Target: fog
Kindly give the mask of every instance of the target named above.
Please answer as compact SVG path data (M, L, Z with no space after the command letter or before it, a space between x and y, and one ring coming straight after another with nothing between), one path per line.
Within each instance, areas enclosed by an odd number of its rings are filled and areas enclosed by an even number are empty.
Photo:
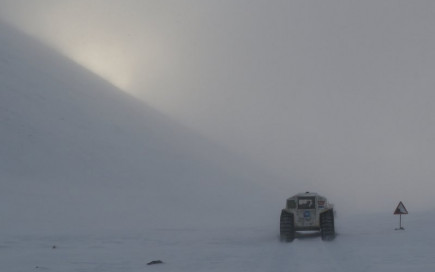
M271 171L280 177L275 181L265 181L265 185L294 194L303 188L325 194L344 209L348 205L359 211L393 211L399 200L403 201L409 210L433 209L435 145L434 79L435 63L435 4L431 1L309 1L42 1L2 1L0 5L0 18L36 38L130 94L195 131Z

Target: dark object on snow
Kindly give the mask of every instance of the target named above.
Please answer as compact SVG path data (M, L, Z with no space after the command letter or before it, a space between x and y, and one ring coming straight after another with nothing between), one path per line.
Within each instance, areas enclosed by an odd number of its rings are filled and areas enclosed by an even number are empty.
M146 264L149 265L160 264L164 263L160 260L156 260L152 261Z
M55 244L54 246L53 244L52 249L56 249L57 248Z
M335 237L334 214L333 205L327 202L326 198L315 193L305 192L307 193L298 194L288 198L284 209L282 209L280 219L280 236L282 241L290 242L294 240L298 231L319 231L322 240L329 241L334 239Z

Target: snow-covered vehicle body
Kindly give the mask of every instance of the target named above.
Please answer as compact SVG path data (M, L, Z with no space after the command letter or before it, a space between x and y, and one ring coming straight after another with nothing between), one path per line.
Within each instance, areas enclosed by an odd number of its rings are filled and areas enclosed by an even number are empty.
M295 237L295 231L320 231L323 240L332 240L335 236L334 216L333 205L328 202L326 198L316 193L305 192L305 193L297 194L287 199L285 208L281 210L280 223L280 232L281 238L287 241L292 241Z

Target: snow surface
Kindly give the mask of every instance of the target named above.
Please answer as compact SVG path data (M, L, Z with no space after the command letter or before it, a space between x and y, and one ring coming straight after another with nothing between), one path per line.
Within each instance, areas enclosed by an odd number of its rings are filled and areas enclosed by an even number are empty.
M435 267L435 238L430 227L434 224L435 213L403 216L405 230L397 231L393 229L398 225L397 216L380 214L340 217L336 220L338 233L337 238L331 242L323 242L318 236L306 235L298 238L292 243L280 242L277 235L277 224L226 228L156 229L145 229L141 232L102 233L94 235L53 235L41 236L35 235L1 236L0 245L0 256L1 270L13 272L18 271L158 271L357 271L380 271L384 272L411 271L434 271ZM146 265L152 260L161 260L164 264Z

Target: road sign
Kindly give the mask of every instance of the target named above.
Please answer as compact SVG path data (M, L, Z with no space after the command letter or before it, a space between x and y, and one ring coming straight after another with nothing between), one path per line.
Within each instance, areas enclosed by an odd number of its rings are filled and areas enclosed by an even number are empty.
M402 202L400 202L394 212L395 215L400 214L398 215L404 214L408 214L408 212L406 208L405 207Z
M399 228L396 228L396 230L404 230L404 229L401 224L401 215L404 214L408 214L408 211L407 210L401 201L400 202L396 208L394 212L395 215L400 215Z

